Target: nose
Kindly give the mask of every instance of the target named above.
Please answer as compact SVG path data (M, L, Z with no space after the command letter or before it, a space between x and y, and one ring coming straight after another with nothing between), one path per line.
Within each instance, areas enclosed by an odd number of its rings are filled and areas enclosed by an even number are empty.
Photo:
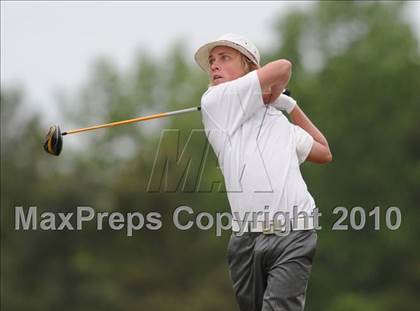
M215 70L219 70L220 68L217 62L215 60L210 66L210 69L213 73Z

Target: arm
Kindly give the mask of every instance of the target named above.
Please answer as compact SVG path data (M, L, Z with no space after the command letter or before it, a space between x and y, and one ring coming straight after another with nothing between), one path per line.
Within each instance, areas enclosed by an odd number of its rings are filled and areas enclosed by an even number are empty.
M289 81L291 74L291 69L292 65L288 60L282 59L280 60L274 61L267 64L261 68L257 70L258 77L260 82L261 88L263 92L264 103L270 103L274 101L281 93L286 87Z
M314 138L314 142L311 150L307 158L311 162L320 164L332 162L332 155L327 141L325 137L321 132L311 121L297 104L296 104L294 108L290 114L292 121L297 125L303 129L308 133Z
M290 62L286 60L278 60L268 64L237 79L223 83L209 90L203 95L201 103L202 111L218 128L226 131L231 136L242 124L248 120L257 109L264 106L263 97L260 90L270 89L274 85L279 85L278 88L282 90L287 84L290 78L291 66Z

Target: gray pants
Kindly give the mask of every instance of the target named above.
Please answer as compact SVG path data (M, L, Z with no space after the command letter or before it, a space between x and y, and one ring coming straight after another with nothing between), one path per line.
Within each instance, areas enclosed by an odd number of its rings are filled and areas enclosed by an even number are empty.
M315 230L303 230L299 231L291 231L289 235L279 236L274 234L266 235L259 233L244 233L240 236L233 232L230 239L228 249L228 262L235 295L241 311L300 311L304 310L306 290L316 249L317 239L317 234Z

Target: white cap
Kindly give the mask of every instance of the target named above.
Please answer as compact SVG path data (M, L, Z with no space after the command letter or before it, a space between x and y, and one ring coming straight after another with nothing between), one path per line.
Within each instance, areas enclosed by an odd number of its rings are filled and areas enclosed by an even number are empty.
M243 36L231 33L228 33L223 35L216 40L206 44L200 47L195 54L194 58L197 63L204 71L209 72L209 57L211 50L217 46L225 46L230 47L238 51L249 58L253 63L259 67L260 57L259 51L255 45L249 40Z

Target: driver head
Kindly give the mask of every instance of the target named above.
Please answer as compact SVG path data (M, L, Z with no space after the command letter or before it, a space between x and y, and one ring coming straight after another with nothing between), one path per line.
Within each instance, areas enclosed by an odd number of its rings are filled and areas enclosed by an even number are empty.
M58 125L54 126L51 126L45 138L44 145L44 150L50 154L57 156L59 155L62 149L63 144L62 135L60 129Z

